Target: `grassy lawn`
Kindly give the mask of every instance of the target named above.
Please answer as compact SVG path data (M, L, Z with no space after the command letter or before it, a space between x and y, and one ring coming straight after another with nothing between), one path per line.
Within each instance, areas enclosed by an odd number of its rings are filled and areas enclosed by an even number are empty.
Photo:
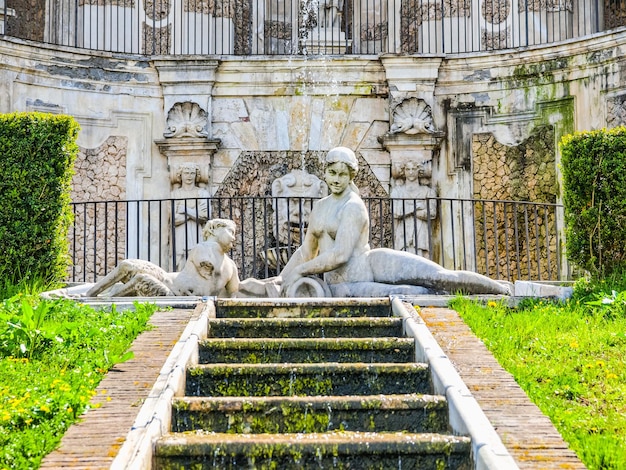
M626 294L591 294L583 289L577 291L572 299L563 303L540 301L527 302L514 310L493 302L483 307L460 297L451 305L492 352L503 367L512 374L534 403L550 418L565 440L590 470L609 469L626 469Z
M57 446L65 430L87 410L95 389L104 375L114 364L132 357L128 349L136 336L148 327L147 322L156 309L154 305L136 305L134 310L119 311L114 308L109 311L98 311L68 300L40 301L33 295L18 294L0 302L0 470L37 468L43 457Z

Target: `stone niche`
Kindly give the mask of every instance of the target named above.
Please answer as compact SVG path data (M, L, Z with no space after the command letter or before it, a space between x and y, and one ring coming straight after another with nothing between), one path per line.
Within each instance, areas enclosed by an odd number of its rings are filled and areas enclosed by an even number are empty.
M555 127L547 125L535 128L527 139L515 146L507 146L497 141L492 133L474 133L472 145L473 163L473 198L489 200L530 201L550 203L556 203L559 189L556 172L555 151ZM512 270L521 273L521 278L528 278L529 272L535 277L539 271L542 279L556 279L559 267L547 261L547 245L554 253L557 241L553 235L547 241L545 236L547 223L549 234L555 234L555 222L553 213L546 214L541 210L525 209L521 206L484 203L484 208L481 203L475 207L474 218L476 244L477 271L493 274L497 271L506 274L506 257L510 260ZM500 253L499 266L496 265L496 253ZM540 252L538 266L536 252Z
M244 247L243 252L233 252L233 260L244 268L240 276L264 278L277 273L266 271L263 260L268 247L276 247L282 243L275 239L273 225L278 219L271 204L272 185L275 180L295 170L302 170L323 180L325 151L248 151L242 153L234 164L216 193L210 213L215 217L224 217L233 219L238 227L244 227L244 234L236 235L243 238ZM374 198L370 213L373 237L371 243L373 247L384 246L391 246L392 241L390 237L392 220L386 191L363 158L357 153L359 164L359 171L355 179L355 183L364 198ZM258 199L253 207L252 197L267 197L267 200ZM295 243L292 248L298 248ZM239 198L242 194L247 197Z

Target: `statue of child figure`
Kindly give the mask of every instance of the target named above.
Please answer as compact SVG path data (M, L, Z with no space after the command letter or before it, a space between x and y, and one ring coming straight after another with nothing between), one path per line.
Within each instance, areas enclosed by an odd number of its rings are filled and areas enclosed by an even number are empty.
M109 273L86 292L85 296L94 297L101 294L108 297L145 296L206 296L235 297L239 287L239 280L237 267L227 254L233 247L235 239L235 225L233 221L225 219L213 219L207 222L203 230L204 241L195 246L190 252L188 260L181 272L167 272L160 267L146 260L134 259L125 259Z

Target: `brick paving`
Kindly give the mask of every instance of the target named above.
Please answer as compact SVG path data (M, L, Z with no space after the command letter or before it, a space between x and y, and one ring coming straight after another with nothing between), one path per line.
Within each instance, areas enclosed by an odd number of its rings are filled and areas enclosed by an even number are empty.
M100 403L101 407L88 410L79 422L70 427L64 436L58 449L46 456L41 465L40 469L91 469L109 469L135 420L143 401L149 394L169 354L194 313L194 309L172 309L153 313L150 323L154 328L140 334L134 342L131 349L134 353L134 358L124 363L117 365L109 371L96 390L92 403Z
M480 339L476 337L455 311L441 308L422 308L420 314L446 355L453 363L465 383L498 433L503 443L522 470L579 469L586 468L564 441L549 419L530 400L526 394L517 384L511 375L502 368Z

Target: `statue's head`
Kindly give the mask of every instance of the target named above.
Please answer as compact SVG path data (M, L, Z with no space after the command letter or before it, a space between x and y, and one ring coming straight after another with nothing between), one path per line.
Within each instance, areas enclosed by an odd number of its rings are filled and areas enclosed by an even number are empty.
M329 151L326 157L326 163L327 165L339 162L344 163L350 168L352 179L358 171L358 161L354 152L350 149L346 147L335 147Z
M179 182L184 182L187 178L191 181L188 182L198 183L200 175L200 169L198 164L190 162L186 162L176 167L176 177Z
M329 151L326 157L326 165L328 166L337 163L343 163L348 167L350 174L350 188L354 193L358 194L360 193L353 181L358 171L358 161L354 151L346 147L335 147Z
M236 230L236 225L232 220L228 219L215 218L208 221L205 225L202 232L203 238L205 241L214 238L215 231L221 228L230 228L234 233Z

